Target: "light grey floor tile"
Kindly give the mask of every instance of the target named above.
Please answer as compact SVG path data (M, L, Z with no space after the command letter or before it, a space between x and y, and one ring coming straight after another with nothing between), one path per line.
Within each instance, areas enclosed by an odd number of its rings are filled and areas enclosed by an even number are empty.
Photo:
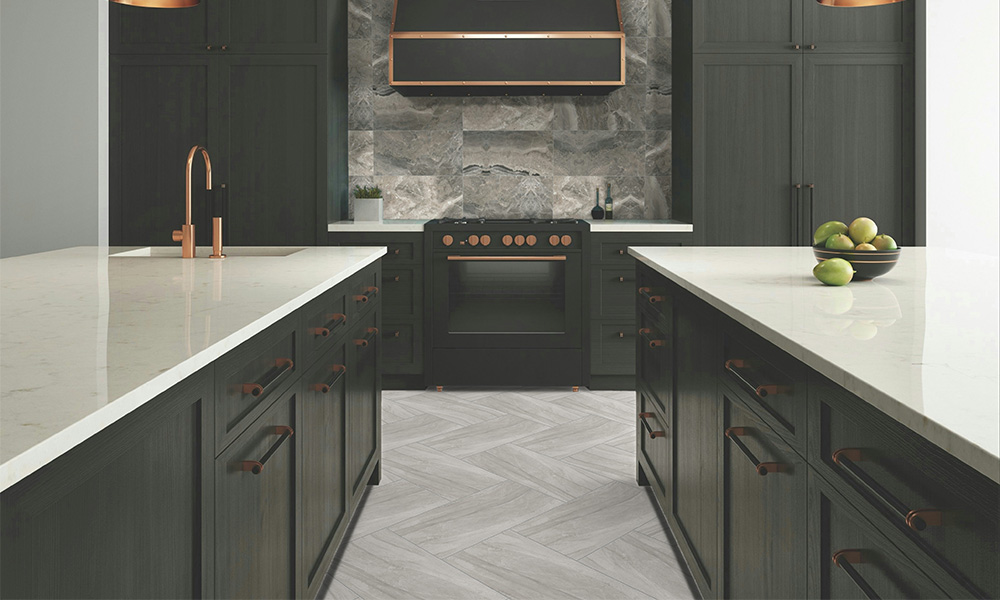
M356 593L341 582L335 578L330 581L327 588L321 597L324 600L356 600L360 598Z
M416 416L406 419L383 424L382 431L382 448L384 452L403 446L414 443L458 429L461 425L426 414L419 414Z
M456 554L446 561L511 598L526 599L579 599L650 598L637 590L548 548L519 535L507 532L496 536Z
M502 412L540 423L547 426L565 423L575 420L586 414L578 410L566 408L558 405L553 400L540 398L536 395L508 391L477 400L476 403Z
M513 531L573 558L580 558L629 532L648 521L651 507L643 489L635 485L614 482L542 514L515 527Z
M637 533L644 535L653 539L660 543L670 544L667 535L659 515L656 515L648 521L634 530ZM654 506L653 511L657 511Z
M433 392L435 393L448 395L466 400L474 400L495 395L504 391L503 389L493 388L471 387L447 387L441 392Z
M446 499L406 480L401 480L388 484L382 484L372 487L364 506L355 523L352 539L360 538L416 515L419 515L446 504Z
M445 557L513 527L534 516L545 512L559 504L557 500L540 492L513 482L505 482L433 510L423 513L399 523L392 528L394 532L438 557Z
M607 481L619 481L625 483L635 483L636 468L635 455L633 448L626 450L605 444L598 444L581 452L565 458L563 462L599 475Z
M613 400L608 397L590 392L581 392L557 399L554 403L576 411L582 411L620 422L630 427L634 427L636 418L635 413L629 406L618 400Z
M407 406L402 404L397 400L387 400L383 397L381 412L382 423L387 424L411 418L422 414ZM383 442L385 439L385 435L383 435Z
M603 485L606 481L584 470L578 469L566 462L511 444L507 444L467 458L466 460L508 480L513 481L545 493L559 500L566 501L576 498Z
M389 531L382 531L358 540L351 540L352 552L345 552L334 577L366 599L422 599L431 600L504 599L502 595L469 575Z
M497 446L513 442L519 439L549 429L544 425L515 416L509 415L500 418L460 428L426 440L423 444L447 454L461 458L476 454Z
M388 401L394 401L420 395L428 392L428 390L384 390L382 393L383 402Z
M564 458L598 444L607 442L625 434L635 435L634 425L630 426L594 415L588 414L580 419L551 428L523 438L516 442L519 446L557 458Z
M641 534L633 532L619 538L581 559L581 563L655 597L695 600L696 596L690 588L681 565L669 544L659 542Z
M493 409L474 402L469 398L446 393L429 392L397 401L400 405L419 412L432 415L463 426L490 420L505 416L505 412Z
M411 444L383 454L383 462L391 465L407 480L451 501L459 499L505 481L505 479L489 471L421 444Z
M636 448L636 432L633 428L614 437L606 442L607 445L624 450L630 451L634 453Z

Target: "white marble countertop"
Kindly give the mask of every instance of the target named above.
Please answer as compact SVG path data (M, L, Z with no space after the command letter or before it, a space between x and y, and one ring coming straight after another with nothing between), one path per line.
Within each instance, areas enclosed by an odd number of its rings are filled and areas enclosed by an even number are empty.
M177 258L115 257L116 248L80 247L0 260L0 490L4 490L292 312L386 253L385 247L308 247L284 256L250 256L252 249L227 248L228 259L179 259L179 247L158 250L175 254ZM198 257L208 257L209 250L199 248Z
M903 248L898 265L888 274L871 281L857 281L843 287L825 287L810 275L815 262L810 248L765 248L631 247L630 254L864 400L984 474L1000 483L1000 398L998 336L1000 313L998 309L1000 261L991 257L942 249Z
M650 220L588 220L592 232L599 233L635 232L684 233L694 232L692 224L669 220L654 221Z
M328 232L423 232L427 219L415 220L387 219L382 222L370 221L359 221L348 220L330 223L328 225Z

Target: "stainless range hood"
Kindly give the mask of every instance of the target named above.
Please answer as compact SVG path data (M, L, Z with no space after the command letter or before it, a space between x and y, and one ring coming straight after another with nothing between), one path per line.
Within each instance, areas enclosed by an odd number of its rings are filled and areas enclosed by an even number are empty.
M542 93L604 93L625 84L625 39L618 0L396 0L391 24L389 48L389 83L402 93L425 94L437 92L463 95L538 91Z

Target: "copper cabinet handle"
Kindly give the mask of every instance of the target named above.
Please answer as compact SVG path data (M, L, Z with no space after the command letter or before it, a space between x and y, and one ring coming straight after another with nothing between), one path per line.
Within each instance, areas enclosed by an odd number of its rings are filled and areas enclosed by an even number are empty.
M654 418L654 414L649 412L637 413L642 426L645 429L651 439L654 439L658 437L665 437L666 433L663 431L654 431L645 419Z
M538 261L566 261L568 256L562 255L553 255L551 256L447 256L447 261Z
M665 340L659 339L651 339L648 335L652 332L651 328L641 328L637 331L643 339L646 340L650 348L654 348L661 347L665 345Z
M226 45L222 45L221 48L222 51L226 51L228 50L228 46Z
M277 426L272 429L272 434L281 436L268 450L262 458L258 461L241 461L240 466L240 471L249 471L256 475L261 473L266 463L288 437L294 435L293 429L289 426Z
M619 282L625 282L625 280L624 276L619 276L618 279Z
M832 461L850 475L856 486L869 495L874 496L877 501L894 513L913 531L921 532L929 526L943 526L944 519L943 512L936 509L921 509L911 510L901 501L856 464L866 459L866 454L861 448L843 448L836 451L832 454Z
M743 427L730 427L725 430L724 436L733 442L754 467L757 473L761 476L765 476L769 473L784 472L787 470L787 466L781 463L759 461L749 448L741 441L740 436L747 435L749 430Z
M801 49L801 45L799 44L794 44L793 47L794 50L799 50Z
M206 50L212 50L213 46L211 45L206 45Z
M795 245L801 245L802 241L802 233L800 209L800 198L802 185L798 183L791 185L791 207L792 231L792 243Z
M371 286L366 288L365 292L362 294L354 296L354 301L362 303L367 303L371 297L375 296L379 292L378 288L374 286Z
M392 254L395 256L401 255L400 254L400 249L397 248L393 250Z
M363 347L367 347L372 339L373 340L378 333L378 329L374 327L370 327L365 330L367 334L365 338L357 339L353 340L353 343L357 346Z
M652 304L665 301L665 296L657 295L652 295L652 288L648 287L639 287L638 290L639 295L649 300L648 301Z
M344 375L346 371L346 366L344 365L337 364L331 366L331 370L334 374L328 381L321 383L311 385L311 390L320 392L324 394L328 393Z
M290 359L286 358L280 358L275 361L274 366L266 372L259 382L249 383L243 383L241 389L243 394L249 394L255 397L259 397L286 372L291 370L294 366L294 362Z
M754 394L761 398L765 398L771 395L785 394L791 391L791 387L772 384L756 385L750 382L738 369L750 367L748 361L741 359L728 359L725 363L725 369Z
M330 320L325 326L321 327L311 328L309 331L312 335L320 337L328 337L333 329L344 325L347 321L347 316L339 312L328 316Z
M625 255L626 251L625 249L619 249L618 252L619 255Z
M386 333L386 337L388 337L399 338L401 334L401 330L394 330L396 331Z
M850 549L846 549L835 552L832 558L834 564L845 572L862 592L869 600L880 600L882 599L860 574L854 569L853 565L867 562L863 550Z
M818 47L814 44L811 44L807 46L808 51L809 50L814 50Z
M392 279L393 282L399 282L401 278L397 275L398 276L394 276Z
M620 338L624 338L625 337L625 333L623 331L619 331L618 333L618 337Z

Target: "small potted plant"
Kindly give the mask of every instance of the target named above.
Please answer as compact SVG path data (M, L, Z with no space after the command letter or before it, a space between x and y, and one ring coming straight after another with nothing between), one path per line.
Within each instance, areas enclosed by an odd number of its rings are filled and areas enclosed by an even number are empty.
M353 192L355 197L354 208L354 221L383 222L383 201L381 189L377 186L364 186L356 185Z

